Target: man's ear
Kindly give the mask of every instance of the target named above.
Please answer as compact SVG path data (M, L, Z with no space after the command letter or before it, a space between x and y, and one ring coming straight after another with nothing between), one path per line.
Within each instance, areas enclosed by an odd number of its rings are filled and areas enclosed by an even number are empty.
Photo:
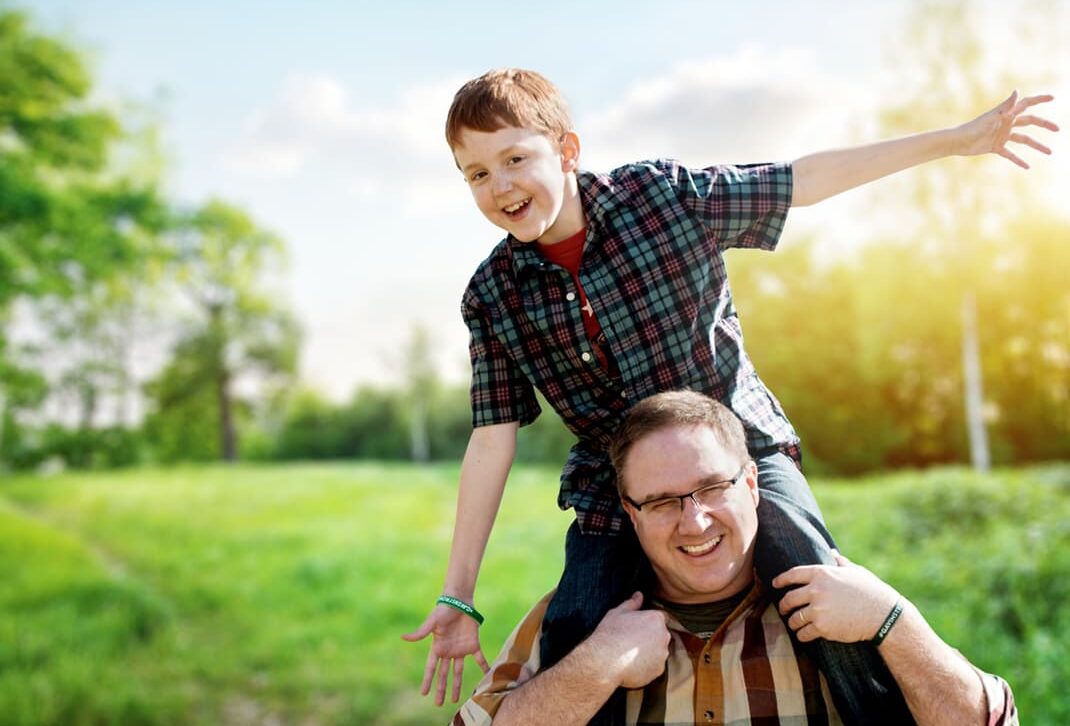
M635 509L627 500L622 497L621 499L622 507L628 515L632 523L633 529L637 529L638 527L637 513Z
M757 466L753 460L746 464L747 470L745 474L744 479L753 499L755 506L757 506L760 496L760 489L758 483L758 475Z
M569 130L561 137L560 146L561 163L563 172L575 172L578 168L578 163L580 152L580 139L575 131Z

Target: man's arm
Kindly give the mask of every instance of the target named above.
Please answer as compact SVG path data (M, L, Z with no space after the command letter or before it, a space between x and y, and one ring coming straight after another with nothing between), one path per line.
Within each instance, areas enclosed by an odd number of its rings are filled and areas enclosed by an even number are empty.
M1024 144L1048 155L1051 150L1028 135L1014 131L1019 127L1033 125L1056 132L1059 128L1050 121L1024 112L1032 106L1053 100L1050 95L1028 97L1019 100L1015 91L1003 103L977 118L958 126L860 146L821 152L803 157L793 162L794 181L792 206L808 206L840 193L902 170L946 156L994 153L1024 168L1030 167L1007 147L1008 142Z
M839 642L855 642L873 639L898 600L904 605L901 614L877 649L900 687L914 717L921 726L976 724L982 726L988 723L989 710L981 673L935 633L915 606L870 572L838 556L839 566L804 566L794 568L774 579L773 587L800 586L785 595L780 604L781 614L793 613L787 621L802 642L822 638Z
M499 509L505 485L515 454L519 423L514 422L474 428L462 463L454 532L443 593L473 604L475 586L489 536ZM479 643L478 624L472 618L445 605L436 605L418 629L401 637L411 643L433 633L433 640L426 664L421 693L427 696L437 668L438 672L436 706L444 702L449 674L453 672L452 701L459 700L465 657L471 654L485 672L488 667Z
M664 671L670 638L663 611L641 609L642 595L636 592L631 598L608 612L592 634L554 666L515 687L504 695L493 717L495 726L524 725L540 723L568 726L586 724L618 687L637 688L644 686ZM529 646L537 653L539 633L535 633ZM480 701L481 695L478 690L472 701ZM522 669L507 665L507 670L518 671ZM495 663L495 670L502 666Z

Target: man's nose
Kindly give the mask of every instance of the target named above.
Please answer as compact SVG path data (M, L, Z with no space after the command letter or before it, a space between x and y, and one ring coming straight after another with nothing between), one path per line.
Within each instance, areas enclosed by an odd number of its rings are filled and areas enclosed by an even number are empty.
M685 534L696 533L702 533L708 528L712 521L711 515L703 507L699 506L692 496L688 496L682 500L683 509L680 516L680 521L678 525L680 532Z

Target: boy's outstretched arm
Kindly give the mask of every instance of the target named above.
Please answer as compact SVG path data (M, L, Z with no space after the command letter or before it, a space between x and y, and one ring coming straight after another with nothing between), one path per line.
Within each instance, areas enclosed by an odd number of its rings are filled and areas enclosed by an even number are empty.
M793 162L793 191L792 206L808 206L850 189L925 162L953 155L974 155L994 153L1026 169L1029 165L1006 146L1010 142L1027 145L1045 154L1052 153L1049 148L1017 129L1026 126L1036 126L1058 132L1057 125L1048 120L1025 112L1032 106L1053 100L1050 94L1019 99L1016 90L1005 101L979 117L958 126L860 146L821 152L803 157Z
M472 604L477 577L488 539L498 511L506 482L515 454L519 423L514 422L474 428L462 463L454 532L443 593ZM471 654L485 672L489 667L480 646L477 622L467 615L442 604L436 606L417 630L401 636L412 643L432 634L433 640L426 664L421 693L427 696L437 669L438 679L435 702L442 706L451 670L453 675L452 701L457 702L460 694L465 658Z

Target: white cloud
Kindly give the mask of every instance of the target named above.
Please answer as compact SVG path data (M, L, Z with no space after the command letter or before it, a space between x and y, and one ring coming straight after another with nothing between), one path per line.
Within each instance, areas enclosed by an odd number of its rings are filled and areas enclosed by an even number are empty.
M442 126L453 93L462 81L451 79L403 89L389 106L366 105L353 98L342 83L326 75L294 74L285 79L274 100L267 106L252 113L246 121L243 134L224 150L220 162L224 170L240 175L291 178L304 171L325 169L349 177L349 186L365 194L370 184L387 187L418 175L436 174L442 176L449 170Z
M635 82L619 104L581 120L579 131L585 146L585 163L596 168L615 165L639 158L674 156L696 166L722 162L740 163L792 157L814 149L815 143L847 140L852 122L873 102L866 90L820 71L813 52L796 47L773 51L757 45L747 45L731 56L693 60L678 64L666 74Z

